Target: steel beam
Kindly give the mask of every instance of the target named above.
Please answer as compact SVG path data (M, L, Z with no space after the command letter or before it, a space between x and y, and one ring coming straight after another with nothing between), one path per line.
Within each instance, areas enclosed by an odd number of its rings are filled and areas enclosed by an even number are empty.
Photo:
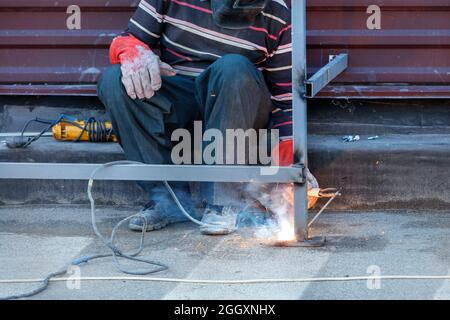
M306 66L306 0L295 0L292 3L292 52L293 59L292 63L293 67L292 72L293 94L293 124L294 154L299 155L299 159L300 165L307 167L307 103L305 94ZM298 241L304 241L308 239L308 227L307 190L306 184L294 184L294 223L295 233Z
M117 165L105 168L97 173L95 180L116 180L139 181L185 181L208 182L250 182L273 183L303 183L304 181L300 169L293 167L270 167L248 166L216 166L200 165L196 166L188 165ZM55 180L88 180L94 170L102 166L101 164L56 163L14 163L0 162L0 179L32 179Z
M324 88L340 74L347 68L348 64L348 54L340 54L331 58L329 63L323 67L315 74L309 79L305 81L306 91L306 98L313 98Z
M294 154L299 155L299 168L307 168L307 102L305 82L307 78L306 35L306 0L296 0L292 2L292 55L293 59L292 63L293 103L293 122ZM295 246L314 247L323 245L325 240L322 237L310 238L309 234L308 219L308 209L307 184L294 183L294 225L296 241L290 242L288 246Z

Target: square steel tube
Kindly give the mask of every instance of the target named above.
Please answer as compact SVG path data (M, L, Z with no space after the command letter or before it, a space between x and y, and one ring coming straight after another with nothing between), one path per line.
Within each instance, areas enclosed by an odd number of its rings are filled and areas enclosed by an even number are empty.
M306 0L294 0L292 3L292 71L293 97L293 126L294 154L298 155L301 166L307 167L307 104L305 82L307 78L306 59ZM305 242L309 239L308 232L307 184L294 184L294 227L297 241L301 242Z
M100 170L95 177L96 180L116 180L139 181L185 181L208 182L249 182L272 183L304 183L302 169L297 167L271 167L249 166L189 165L137 165L139 164L123 165L120 164ZM55 180L88 180L94 170L102 166L101 164L59 163L16 163L0 162L0 179L32 179ZM267 170L273 171L268 174Z
M313 98L324 88L340 74L347 68L348 64L348 54L339 54L332 59L328 64L323 67L315 74L309 79L305 81L306 91L306 98Z

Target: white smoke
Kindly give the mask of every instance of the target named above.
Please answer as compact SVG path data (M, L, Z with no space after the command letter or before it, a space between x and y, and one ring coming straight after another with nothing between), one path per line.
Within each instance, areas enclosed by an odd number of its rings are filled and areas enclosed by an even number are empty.
M247 197L257 202L263 206L271 216L265 224L258 226L255 236L260 239L280 241L287 241L295 239L294 222L294 210L293 205L294 201L293 184L283 183L285 184L269 184L253 183L247 185L246 189ZM307 168L306 173L308 193L308 208L312 208L318 200L317 194L320 189L318 182Z
M246 191L248 196L266 208L270 216L264 224L257 226L255 233L255 235L258 239L269 240L290 240L295 239L295 236L293 224L293 207L289 200L289 196L292 192L292 184L260 184L254 183L247 186Z

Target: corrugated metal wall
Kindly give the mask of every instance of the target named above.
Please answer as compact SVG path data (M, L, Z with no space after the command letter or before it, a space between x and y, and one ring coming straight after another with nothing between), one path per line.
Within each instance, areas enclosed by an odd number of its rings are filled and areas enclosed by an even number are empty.
M135 0L34 0L0 0L0 83L6 83L23 84L32 83L37 85L33 89L26 86L3 86L0 93L13 92L17 93L28 92L41 92L45 93L62 92L95 94L94 86L82 87L62 86L76 84L91 84L95 83L101 72L108 64L108 47L113 37L123 30L139 1ZM68 5L77 4L81 9L81 30L67 30L66 21L69 16L66 12ZM59 86L37 86L43 83L54 84Z
M308 71L313 72L326 63L329 55L344 52L349 53L349 69L324 91L321 96L396 97L450 97L450 0L308 0ZM66 94L95 94L94 84L101 72L108 64L108 46L112 38L123 29L139 0L77 0L76 4L80 6L82 11L81 30L70 30L66 29L67 7L75 2L71 0L2 0L0 4L0 94L56 94L62 92ZM366 24L369 15L366 11L369 6L375 4L381 7L381 30L368 30Z
M315 71L317 67L326 63L330 54L345 52L349 54L349 69L335 81L348 86L333 85L327 88L322 95L363 96L390 96L394 97L417 96L446 97L450 96L450 29L450 0L386 0L382 1L366 0L310 0L308 10L308 32L309 58L308 65L313 67L308 71ZM370 15L366 11L368 7L375 4L381 8L381 30L367 30L367 20ZM413 84L413 86L405 86L400 84ZM384 84L398 84L388 86Z

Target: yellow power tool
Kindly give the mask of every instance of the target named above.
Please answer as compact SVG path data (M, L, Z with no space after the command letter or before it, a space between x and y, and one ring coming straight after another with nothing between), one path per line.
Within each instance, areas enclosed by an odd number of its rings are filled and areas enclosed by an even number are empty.
M92 118L86 121L82 120L78 120L72 121L67 122L63 120L59 122L52 127L52 132L54 139L58 140L67 141L79 141L102 142L117 142L117 137L114 135L111 122L103 121L98 121Z

